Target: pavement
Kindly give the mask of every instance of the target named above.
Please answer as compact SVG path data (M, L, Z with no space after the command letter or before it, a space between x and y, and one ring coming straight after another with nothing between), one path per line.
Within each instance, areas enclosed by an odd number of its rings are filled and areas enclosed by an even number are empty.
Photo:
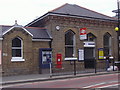
M104 72L90 73L79 74L73 75L63 75L59 76L61 75L57 76L52 76L51 78L50 74L38 74L24 75L12 76L2 77L2 82L0 82L1 85L15 84L20 83L34 82L39 81L43 81L54 80L61 79L74 78L81 77L90 76L101 75L105 74L109 74L120 73L117 71L113 71L109 72Z

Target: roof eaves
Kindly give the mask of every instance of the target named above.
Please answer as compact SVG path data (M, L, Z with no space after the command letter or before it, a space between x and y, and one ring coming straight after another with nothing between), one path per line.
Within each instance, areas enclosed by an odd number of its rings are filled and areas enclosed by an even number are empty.
M32 21L32 22L29 23L27 25L25 25L25 27L29 27L31 25L37 22L40 20L50 15L57 15L57 16L67 16L68 17L69 16L69 17L76 17L76 18L86 18L86 19L98 19L98 20L116 21L115 18L112 17L109 17L109 16L105 15L104 16L106 16L112 19L103 19L103 18L89 17L90 16L72 15L73 14L55 13L55 12L53 12L54 10L53 10L43 15L44 15ZM97 13L100 14L100 13L96 12ZM93 11L94 13L95 11ZM102 13L101 15L103 15ZM89 9L88 9L89 10ZM92 10L91 11L92 11Z
M30 35L33 37L33 35L27 30L23 27L18 25L19 26L14 26L9 29L5 32L2 34L4 35L10 31L14 28L16 27L20 27L21 28L25 31Z
M80 18L93 19L104 20L111 21L116 21L116 19L115 18L107 19L100 18L92 17L85 16L75 15L67 14L59 13L49 12L50 14L48 15L53 15L62 16L69 17L67 16L72 17ZM112 20L112 19L113 19L114 20Z
M44 38L46 39L42 38L44 39L33 38L32 41L47 41L48 42L52 40L50 39Z
M31 27L27 26L23 28L30 29L47 29L43 27Z

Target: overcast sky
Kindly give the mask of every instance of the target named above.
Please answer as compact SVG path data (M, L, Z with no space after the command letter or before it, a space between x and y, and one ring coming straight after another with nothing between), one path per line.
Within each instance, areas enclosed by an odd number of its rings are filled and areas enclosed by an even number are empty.
M83 7L93 10L98 12L109 16L113 16L116 14L111 11L117 9L117 0L0 0L0 25L13 25L16 19L18 22L18 24L23 25L23 26L27 24L37 18L51 10L52 10L66 3L72 4L76 4Z

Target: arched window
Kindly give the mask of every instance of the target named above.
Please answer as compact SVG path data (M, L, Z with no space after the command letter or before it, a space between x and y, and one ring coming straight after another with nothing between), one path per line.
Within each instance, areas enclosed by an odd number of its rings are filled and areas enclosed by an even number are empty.
M73 31L69 30L65 33L65 57L74 57L75 55L75 33Z
M18 37L17 37L13 39L12 42L12 57L22 57L22 40Z
M95 41L96 37L96 36L91 33L88 33L87 36L87 41Z
M104 51L104 55L106 56L111 55L111 35L108 33L106 33L103 38Z

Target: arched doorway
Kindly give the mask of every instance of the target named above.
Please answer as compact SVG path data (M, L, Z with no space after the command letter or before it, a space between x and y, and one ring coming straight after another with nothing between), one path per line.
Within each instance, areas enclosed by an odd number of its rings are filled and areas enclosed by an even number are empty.
M95 42L96 36L91 33L88 33L87 36L87 38L84 42L84 64L85 68L94 68L95 66Z

